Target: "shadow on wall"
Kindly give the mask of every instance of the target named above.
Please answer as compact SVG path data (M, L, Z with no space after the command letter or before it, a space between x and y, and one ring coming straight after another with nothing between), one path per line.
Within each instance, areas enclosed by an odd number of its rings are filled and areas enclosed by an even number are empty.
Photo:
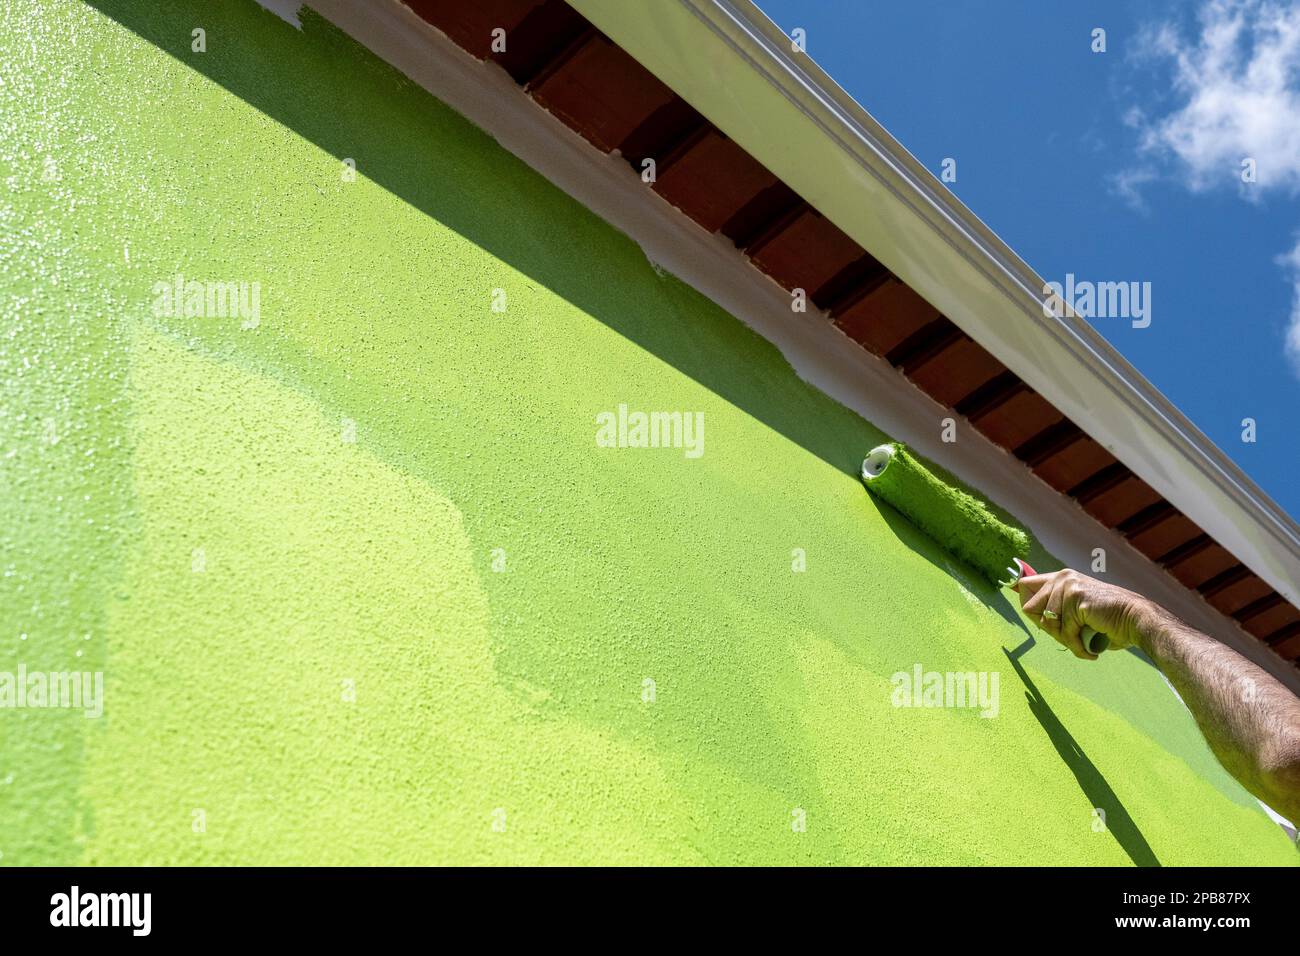
M716 362L718 342L683 334L680 323L666 322L656 309L631 310L591 262L579 236L538 234L533 217L518 216L519 195L507 185L499 190L465 188L470 181L456 171L458 165L480 158L447 154L434 147L440 140L427 129L396 130L387 118L354 105L353 84L375 81L375 74L359 77L338 68L354 57L324 58L321 51L354 41L308 8L300 14L303 30L333 34L326 43L296 44L297 57L287 57L278 43L274 55L260 48L259 35L251 35L229 5L188 2L143 5L136 0L87 0L90 5L337 158L354 157L367 178L484 249L839 470L856 476L864 452L884 436L848 409L809 393L807 402L791 401L790 391L739 362ZM429 102L429 123L468 122L404 77L405 88L394 89L392 97L420 96ZM201 21L207 31L209 52L195 56L190 49L192 27ZM259 8L267 31L295 29L271 13ZM402 75L383 62L386 83ZM737 332L757 338L756 333L737 324ZM522 165L515 157L502 153L505 161ZM458 181L460 189L444 188L448 181ZM862 436L846 443L845 433ZM837 411L828 422L828 405ZM699 295L683 286L682 293Z
M1147 867L1160 866L1159 861L1139 829L1107 781L1058 718L1019 662L1019 657L1035 643L1031 637L1013 651L1003 650L1026 689L1026 698L1031 711L1046 732L1062 759L1070 769L1093 807L1104 811L1106 828L1116 839L1135 865Z
M923 557L938 569L947 574L980 600L984 605L998 614L1012 627L1024 631L1032 645L1033 635L1015 609L1015 603L1007 597L1002 589L989 582L983 574L963 562L911 522L907 517L877 496L868 494L867 499L876 508L885 524L904 547ZM1053 569L1060 564L1052 559Z

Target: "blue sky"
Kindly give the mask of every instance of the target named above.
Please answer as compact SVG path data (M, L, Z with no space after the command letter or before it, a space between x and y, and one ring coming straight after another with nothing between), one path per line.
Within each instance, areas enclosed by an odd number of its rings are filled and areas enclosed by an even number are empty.
M1300 516L1300 94L1300 4L1278 5L1258 0L1219 0L1069 3L1040 0L758 0L760 7L786 31L805 29L808 53L937 176L946 157L956 159L957 180L948 187L1045 278L1151 282L1151 324L1138 330L1125 318L1095 318L1096 328L1292 516ZM1241 421L1249 416L1257 421L1257 442L1243 443ZM1106 52L1092 52L1094 28L1105 29ZM1244 158L1255 160L1255 183L1242 182Z

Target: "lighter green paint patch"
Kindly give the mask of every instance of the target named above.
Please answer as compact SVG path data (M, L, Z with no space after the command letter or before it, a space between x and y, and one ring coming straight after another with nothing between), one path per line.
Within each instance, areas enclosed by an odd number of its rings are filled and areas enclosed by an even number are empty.
M586 780L619 779L634 787L672 823L673 794L658 763L626 744L570 718L544 719L537 701L497 678L490 643L489 611L461 514L439 491L341 440L338 426L299 392L189 352L167 337L141 330L131 345L137 502L144 521L121 588L130 598L111 609L112 709L86 768L82 795L99 810L86 862L237 863L255 859L282 864L465 861L665 862L672 858L664 841L641 825L642 806L586 797ZM583 837L590 825L608 838L598 849ZM239 408L255 410L232 429L229 414ZM201 572L190 561L195 547L205 555ZM141 846L141 826L150 825L150 840Z
M68 2L11 4L3 26L4 116L3 268L5 417L0 418L6 557L0 667L22 658L72 666L83 630L109 680L103 720L0 713L0 849L3 863L595 862L764 863L1294 863L1286 838L1215 764L1187 716L1149 666L1118 653L1089 668L1041 644L1011 659L1029 634L1008 601L863 490L854 470L881 432L799 380L774 348L676 279L655 272L636 246L502 151L487 137L309 13L301 33L250 3L142 5L111 0L96 10ZM152 286L175 276L261 283L260 323L151 315ZM1000 673L1000 713L890 706L891 674L923 668ZM596 417L619 407L704 413L706 453L598 446ZM69 422L63 441L42 445L40 421L52 414ZM210 52L190 54L188 36L201 8ZM56 187L39 178L50 149L66 164ZM356 182L341 177L343 157L356 159ZM493 289L506 291L507 311L492 311Z

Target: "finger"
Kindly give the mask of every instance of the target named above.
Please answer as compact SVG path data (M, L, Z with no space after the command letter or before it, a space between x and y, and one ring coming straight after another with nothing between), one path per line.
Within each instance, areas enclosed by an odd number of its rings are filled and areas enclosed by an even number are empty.
M1061 640L1061 629L1065 588L1059 582L1047 592L1047 597L1042 607L1040 627L1047 633L1058 640Z
M1097 656L1089 654L1083 647L1081 640L1076 636L1074 644L1066 645L1069 651L1077 658L1084 660L1095 660Z
M1095 660L1099 656L1089 652L1084 645L1082 639L1082 633L1084 622L1079 610L1077 595L1067 598L1062 609L1061 630L1058 640L1068 648L1077 657L1087 660Z
M1034 575L1022 578L1017 582L1016 589L1021 601L1022 608L1044 587L1049 584L1051 579L1050 575Z
M1083 645L1082 636L1083 624L1076 615L1067 613L1062 619L1062 624L1060 633L1057 637L1058 642L1069 649L1075 657L1085 660L1096 660L1098 656L1089 652Z
M1042 582L1028 598L1022 597L1022 608L1026 614L1032 615L1036 618L1041 616L1054 589L1054 582L1049 579Z
M1082 642L1081 633L1083 626L1077 615L1068 611L1061 618L1060 632L1056 639L1078 657L1082 657L1086 659L1094 659L1094 655L1087 654Z

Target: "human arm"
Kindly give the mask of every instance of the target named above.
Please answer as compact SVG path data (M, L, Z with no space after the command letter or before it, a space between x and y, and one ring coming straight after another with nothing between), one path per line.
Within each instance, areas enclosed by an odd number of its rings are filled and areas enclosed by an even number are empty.
M1160 606L1138 594L1068 569L1022 578L1016 585L1025 614L1080 659L1095 660L1083 647L1079 635L1085 625L1110 636L1112 649L1138 646L1176 688L1218 760L1251 793L1293 822L1300 822L1300 699L1275 677L1231 648L1192 628Z

